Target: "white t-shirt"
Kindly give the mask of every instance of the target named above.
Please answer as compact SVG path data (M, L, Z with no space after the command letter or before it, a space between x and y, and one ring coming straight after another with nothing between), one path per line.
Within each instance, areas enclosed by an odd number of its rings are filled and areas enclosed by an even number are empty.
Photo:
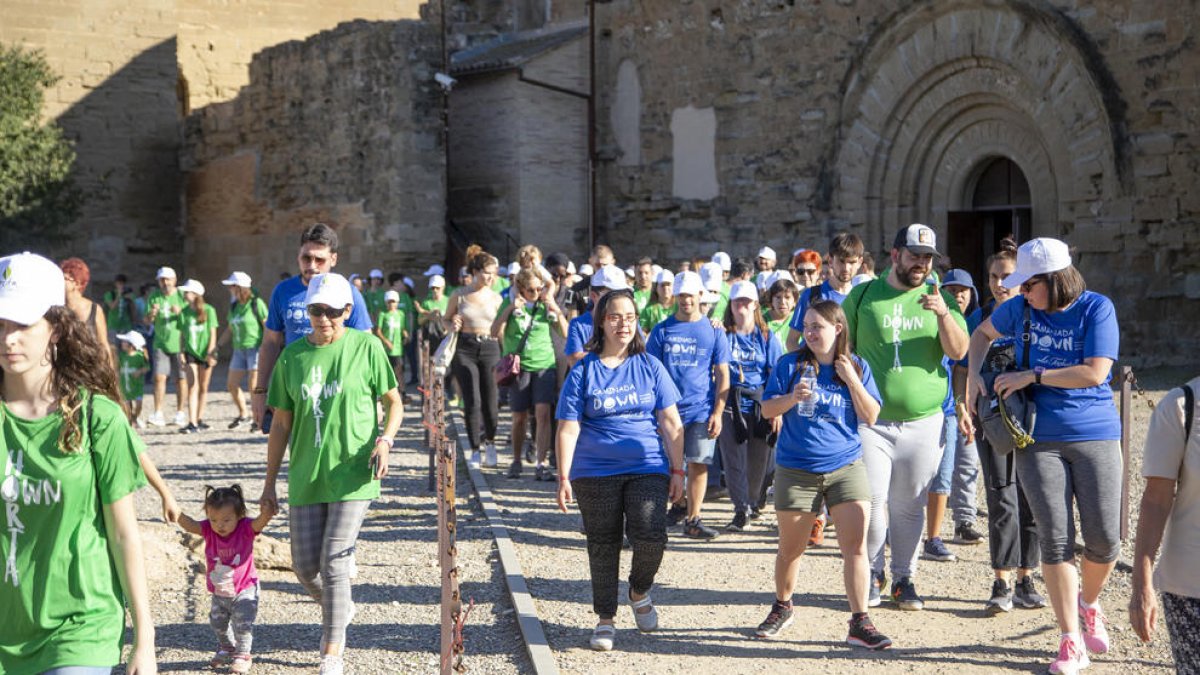
M1158 405L1152 415L1144 447L1143 476L1177 480L1174 508L1169 517L1154 579L1155 585L1159 590L1186 597L1200 598L1200 576L1195 571L1196 561L1200 560L1200 411L1193 411L1193 429L1185 448L1184 439L1184 399L1182 391L1177 388L1170 391ZM1200 376L1189 383L1195 392L1200 396Z

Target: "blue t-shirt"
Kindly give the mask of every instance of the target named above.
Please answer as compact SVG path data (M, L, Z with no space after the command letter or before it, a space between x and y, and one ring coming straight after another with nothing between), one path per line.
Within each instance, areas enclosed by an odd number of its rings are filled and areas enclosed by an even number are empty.
M803 317L811 303L812 288L806 288L801 293L789 325L791 329L798 331L802 335L803 333ZM839 292L832 288L828 281L824 281L819 287L821 292L819 300L832 300L839 304L843 303L847 295Z
M589 310L572 319L569 323L564 350L565 356L585 351L585 346L592 336L594 331L593 313Z
M730 363L730 348L723 329L714 328L708 318L702 317L695 321L682 322L675 316L671 316L658 324L652 331L646 344L646 351L661 361L680 393L679 412L683 424L707 421L713 410L716 383L713 374L713 366Z
M265 324L266 328L284 334L285 346L312 332L305 302L307 287L298 275L277 284L271 295L268 314ZM351 314L344 324L348 327L369 332L373 328L363 295L352 285L353 305Z
M821 367L817 374L817 397L814 415L810 417L799 415L794 405L784 413L776 451L776 461L779 466L820 474L832 472L853 462L863 455L858 427L859 423L848 386L834 382L835 369L832 365ZM792 352L781 358L772 373L764 394L764 401L789 394L799 380L800 374L796 372L799 352ZM881 404L881 397L868 364L855 354L852 359L862 370L862 381L869 395Z
M768 330L766 339L756 327L748 334L726 333L730 349L730 377L731 387L747 391L752 391L764 387L771 371L776 363L783 355L783 349L777 336ZM744 414L753 410L753 400L748 397L742 397L741 410Z
M1049 314L1033 308L1030 314L1031 349L1029 362L1031 368L1057 369L1083 364L1086 358L1098 357L1116 360L1119 354L1119 328L1114 308L1108 297L1086 290L1072 305L1063 310ZM1033 435L1036 441L1053 441L1066 442L1120 439L1121 426L1109 383L1111 374L1100 385L1084 388L1060 388L1044 385L1031 385L1032 397L1036 405L1037 418ZM1000 305L991 316L994 328L1002 335L1019 338L1023 330L1024 297L1017 296ZM1016 355L1018 364L1023 362L1024 345L1017 338Z
M995 300L989 300L986 306L990 308L987 317L984 316L985 306L981 305L967 317L967 329L968 335L972 335L982 322L986 318L990 317L990 312L995 310ZM1009 336L1002 336L993 341L992 348L1003 347L1016 343L1016 338ZM964 358L956 362L957 366L968 367L968 357L964 356Z
M615 369L606 367L595 354L588 354L569 371L564 382L556 411L556 419L579 422L580 430L569 479L627 474L669 473L669 462L658 434L656 412L677 404L679 393L663 366L658 360L644 353L630 357Z

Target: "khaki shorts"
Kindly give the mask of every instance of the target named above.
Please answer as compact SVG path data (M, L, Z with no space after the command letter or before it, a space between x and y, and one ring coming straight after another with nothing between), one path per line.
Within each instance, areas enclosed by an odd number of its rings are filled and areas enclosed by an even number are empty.
M798 511L810 513L821 513L823 505L830 508L846 502L871 500L871 491L864 462L860 459L829 473L819 474L779 466L775 470L775 507L777 511Z

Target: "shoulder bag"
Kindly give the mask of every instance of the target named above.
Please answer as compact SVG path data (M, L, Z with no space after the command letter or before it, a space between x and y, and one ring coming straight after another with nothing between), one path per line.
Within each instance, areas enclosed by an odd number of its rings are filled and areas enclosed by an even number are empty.
M977 412L982 432L994 451L1000 455L1007 455L1018 449L1027 447L1035 441L1032 436L1036 423L1036 407L1031 397L1030 386L1011 393L1004 398L994 392L994 381L1000 374L1028 370L1032 343L1030 328L1030 308L1026 302L1023 313L1023 331L1021 337L1023 352L1019 367L1013 354L1002 351L989 354L989 358L981 369L980 376L987 395L977 399Z
M537 311L544 306L538 303L530 315L530 320L523 335L514 352L503 356L493 368L493 375L496 385L501 387L510 386L521 372L520 355L524 349L536 320Z

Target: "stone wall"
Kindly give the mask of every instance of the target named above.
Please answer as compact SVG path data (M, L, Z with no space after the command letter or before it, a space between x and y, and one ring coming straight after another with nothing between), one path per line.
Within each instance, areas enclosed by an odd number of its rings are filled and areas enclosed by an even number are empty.
M834 230L853 229L865 237L871 250L883 250L898 225L926 221L946 236L947 213L968 208L967 188L980 166L999 156L1016 161L1033 189L1033 234L1061 236L1078 249L1077 260L1092 288L1114 297L1122 323L1126 357L1141 364L1188 361L1200 312L1200 200L1190 196L1200 174L1195 130L1200 113L1199 56L1195 47L1200 11L1194 4L1116 0L1089 3L1031 0L843 0L815 3L698 0L662 4L620 0L600 7L598 51L601 212L596 240L611 243L625 260L644 251L670 260L720 249L748 257L764 242L784 252L802 246L823 248ZM710 108L716 112L715 146L710 157L690 157L686 167L676 167L674 120ZM692 175L710 161L716 170L717 196L699 199L676 174ZM622 151L636 139L641 158L631 163ZM630 111L631 91L640 96L640 111Z
M436 24L415 21L348 23L304 41L289 42L256 54L250 69L250 82L234 100L205 107L188 117L184 151L187 270L206 284L217 282L235 268L250 273L266 292L280 273L295 273L298 234L306 225L319 221L333 223L340 231L339 271L365 273L370 267L410 271L444 259L445 148L442 138L441 91L432 80L442 58Z

